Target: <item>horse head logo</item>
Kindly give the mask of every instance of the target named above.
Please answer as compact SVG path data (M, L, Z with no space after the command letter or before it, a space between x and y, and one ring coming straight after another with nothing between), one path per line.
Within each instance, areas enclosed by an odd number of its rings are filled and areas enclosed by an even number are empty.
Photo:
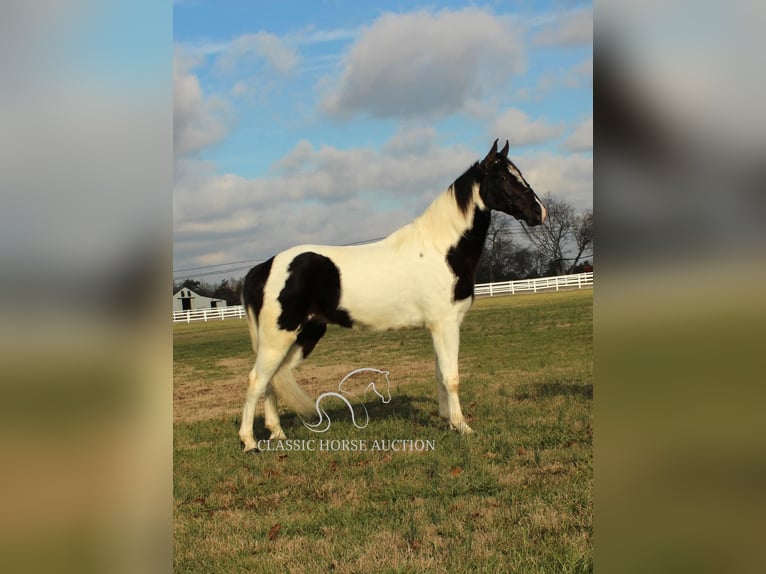
M364 400L366 401L367 393L371 390L380 399L383 404L388 404L391 400L389 375L389 371L381 370L373 368L359 368L347 374L340 382L338 386L338 392L326 392L321 394L316 401L316 409L319 419L317 423L307 423L304 419L303 423L306 428L313 432L321 433L326 431L330 428L331 422L329 416L321 406L322 400L327 397L332 397L337 398L344 402L349 409L351 414L352 422L356 428L363 429L367 427L369 423L369 414L363 401L361 406L363 407L366 421L361 425L357 423L353 406L347 397L350 393L342 388L348 379L360 373L372 373L385 376L385 387L384 391L385 395L380 392L376 386L374 379L365 387Z

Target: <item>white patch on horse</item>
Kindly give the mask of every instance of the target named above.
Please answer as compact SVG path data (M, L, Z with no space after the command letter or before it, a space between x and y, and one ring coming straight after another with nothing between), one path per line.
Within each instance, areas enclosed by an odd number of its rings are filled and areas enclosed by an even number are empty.
M526 189L530 187L524 178L519 170L509 161L507 165L509 173L515 177Z
M535 201L537 202L541 209L541 222L544 222L546 219L548 214L547 210L543 204L537 197L535 197Z
M485 204L481 197L480 192L480 184L474 184L472 190L473 201L480 210L485 210L487 209Z

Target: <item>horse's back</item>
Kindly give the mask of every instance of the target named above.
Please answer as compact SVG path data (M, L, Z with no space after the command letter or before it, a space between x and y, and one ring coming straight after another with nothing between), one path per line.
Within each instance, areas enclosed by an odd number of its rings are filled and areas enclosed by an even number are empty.
M456 306L451 300L451 287L453 280L443 255L418 246L394 246L385 241L359 246L338 246L302 245L286 250L275 257L268 287L270 301L276 301L284 297L282 290L302 285L303 292L321 300L315 305L331 315L326 318L331 322L339 322L329 307L335 295L336 277L339 283L337 307L342 311L339 316L345 319L347 313L349 322L379 329L427 325L436 317L442 317Z

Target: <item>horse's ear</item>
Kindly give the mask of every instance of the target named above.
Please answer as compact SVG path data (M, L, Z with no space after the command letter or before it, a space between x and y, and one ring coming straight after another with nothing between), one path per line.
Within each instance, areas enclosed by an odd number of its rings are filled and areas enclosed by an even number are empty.
M498 139L496 139L492 147L485 158L484 157L483 164L486 166L488 166L494 161L497 154L497 149Z
M506 160L508 155L509 149L509 142L507 139L505 145L503 148L500 152L500 156L504 157Z

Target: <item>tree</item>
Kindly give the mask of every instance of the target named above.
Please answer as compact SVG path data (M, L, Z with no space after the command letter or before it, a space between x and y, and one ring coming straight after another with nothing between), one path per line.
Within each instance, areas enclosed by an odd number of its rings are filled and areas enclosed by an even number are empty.
M574 228L575 218L574 208L568 202L555 198L549 191L542 200L549 214L546 219L541 225L534 227L523 226L527 236L535 247L549 262L549 271L556 275L563 275L565 258L564 253L566 241Z
M201 285L200 281L192 279L185 279L181 285L181 288L189 289L195 292L199 291Z
M240 304L240 293L242 280L238 280L232 278L228 279L223 279L219 285L214 290L212 295L216 298L226 300L227 305L236 305Z
M499 212L493 212L486 238L483 252L478 264L476 276L476 283L483 283L523 279L539 277L543 274L548 261L539 255L537 250L521 246L513 239L513 234L515 222L511 217Z
M579 262L585 251L592 247L593 239L593 215L592 210L587 210L581 215L576 214L573 206L564 200L558 199L549 192L542 200L548 212L548 217L541 225L534 227L523 226L525 232L541 259L538 268L546 274L551 275L562 275L566 273L570 273ZM574 257L567 257L569 253L574 253Z
M535 278L543 276L547 265L547 259L536 250L524 247L526 248L517 249L512 255L509 262L510 270L509 279L513 280Z
M482 254L478 264L476 279L479 283L505 280L507 273L507 262L513 250L513 245L511 235L511 228L512 222L511 218L500 212L493 212L491 218Z
M592 249L593 241L593 214L592 210L587 210L576 218L573 234L574 240L577 248L577 252L568 272L572 273L575 267L578 265L580 258L587 249Z

